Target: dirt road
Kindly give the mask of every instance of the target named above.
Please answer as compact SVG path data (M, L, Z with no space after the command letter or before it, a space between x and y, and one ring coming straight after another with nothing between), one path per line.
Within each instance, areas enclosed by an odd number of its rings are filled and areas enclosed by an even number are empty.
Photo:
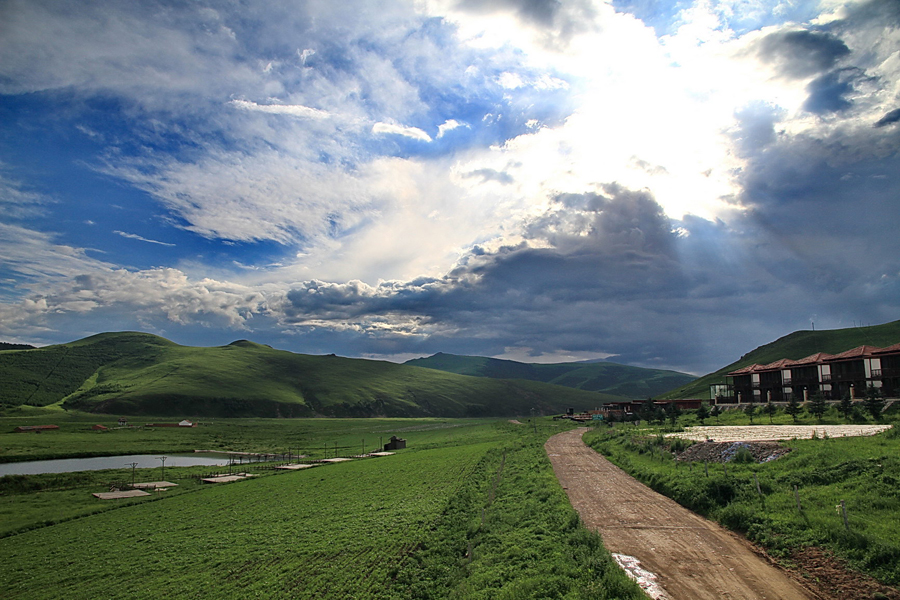
M655 574L667 598L674 600L768 599L773 600L813 599L817 597L754 551L749 543L715 524L700 517L638 482L583 443L581 436L585 430L573 430L550 437L545 447L554 469L572 504L588 527L600 532L608 550L638 558L643 568Z

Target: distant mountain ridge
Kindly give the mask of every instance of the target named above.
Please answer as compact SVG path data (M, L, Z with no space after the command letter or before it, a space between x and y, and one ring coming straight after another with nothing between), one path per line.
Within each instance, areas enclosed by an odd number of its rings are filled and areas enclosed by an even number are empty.
M0 351L9 350L16 350L33 349L36 347L31 345L25 344L18 344L14 343L0 342Z
M622 397L566 388L535 381L501 380L473 377L381 361L298 354L240 339L226 346L207 348L181 346L158 336L139 332L102 333L74 342L35 349L0 351L0 401L4 407L58 405L65 409L127 415L218 417L314 417L318 416L389 417L423 416L456 417L509 416L530 414L532 409L549 414L560 413L569 407L582 411Z
M782 337L773 342L759 347L743 356L739 360L700 378L682 387L663 394L662 399L687 398L709 398L709 385L716 383L724 383L726 373L753 364L768 364L783 358L797 360L819 352L835 354L864 345L886 347L900 342L900 320L879 325L817 331L803 330L797 331Z
M489 378L537 381L578 389L612 394L634 399L646 399L682 386L695 379L693 375L673 371L643 368L603 361L588 361L546 364L521 362L492 358L438 353L429 357L409 360L405 364L454 373Z

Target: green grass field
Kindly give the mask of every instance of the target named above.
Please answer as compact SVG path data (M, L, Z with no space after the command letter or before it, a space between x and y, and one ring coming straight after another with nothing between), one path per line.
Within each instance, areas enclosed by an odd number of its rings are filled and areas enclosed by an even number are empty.
M585 442L642 482L693 510L745 535L777 556L789 557L792 550L807 546L816 546L830 549L859 569L890 585L900 584L900 478L900 433L896 428L873 437L796 440L785 442L793 451L778 459L767 463L733 461L725 464L681 464L673 457L679 443L661 436L663 428L620 425L611 429L603 427L585 435ZM736 413L723 416L722 423L747 425L750 420ZM788 415L777 415L775 422L793 422ZM840 506L843 500L848 519L845 527ZM818 421L807 414L801 421L813 425ZM685 416L685 424L693 424L693 416ZM802 509L797 509L797 496Z
M0 559L3 565L0 593L3 598L129 598L134 597L223 598L642 598L640 591L613 563L598 537L583 528L553 474L542 448L544 439L570 425L541 419L527 426L486 420L282 420L219 421L191 430L126 430L101 434L80 431L88 421L72 422L60 432L36 434L0 434L3 444L11 435L48 445L39 453L64 456L76 451L91 434L97 453L158 451L171 452L191 444L223 443L227 448L267 451L303 442L312 448L335 441L348 452L365 437L401 435L410 445L392 456L356 460L293 472L270 471L255 465L260 477L229 484L199 484L194 477L202 468L166 469L165 478L179 487L140 499L99 501L89 494L107 489L110 482L130 479L130 470L0 478ZM159 480L159 469L148 469L137 480ZM27 454L27 441L18 442L21 455Z

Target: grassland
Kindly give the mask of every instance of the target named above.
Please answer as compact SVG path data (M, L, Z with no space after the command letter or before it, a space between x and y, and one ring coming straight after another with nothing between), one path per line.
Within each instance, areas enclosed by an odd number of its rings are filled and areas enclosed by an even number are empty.
M900 437L896 428L873 437L795 440L786 443L792 450L786 456L767 463L742 462L740 458L725 464L691 464L677 462L674 455L684 447L684 442L663 438L661 427L639 428L629 425L621 425L610 429L604 427L586 435L585 441L619 466L646 484L693 510L745 535L779 557L790 557L795 550L809 546L829 549L855 567L890 585L900 584L900 487ZM745 415L732 411L721 418L723 424L750 424ZM786 423L793 421L788 415L777 414L774 421ZM681 424L697 424L692 414L682 418ZM834 412L826 416L825 422L840 422ZM819 422L809 414L800 421L812 424ZM840 507L842 500L847 514L846 526Z
M753 364L767 364L783 358L795 360L820 352L835 354L863 345L885 347L900 342L900 320L888 323L874 326L818 331L797 331L747 353L738 360L714 372L699 378L690 383L661 395L657 399L688 398L709 398L709 385L724 382L726 373Z
M607 362L536 364L482 357L466 356L439 353L430 357L410 360L406 364L471 376L506 379L531 380L578 389L641 399L661 394L694 380L695 376L674 371L643 368Z
M298 472L259 471L262 476L232 484L200 486L193 477L197 469L166 469L166 478L180 486L147 498L102 503L89 495L129 476L127 470L0 479L2 518L0 597L9 598L118 598L167 596L183 598L641 598L639 590L613 564L598 537L583 528L554 477L541 446L546 437L569 425L545 420L525 425L479 420L283 420L223 422L192 430L158 430L159 439L144 440L136 429L132 445L105 433L96 436L95 450L139 452L150 442L160 451L175 451L185 443L179 436L190 431L198 443L221 439L227 448L264 450L287 446L291 434L315 448L335 439L349 450L364 438L394 434L407 438L410 447L391 456L321 466ZM60 431L59 446L67 453L79 445L78 432ZM11 434L42 441L55 433L35 435ZM137 479L159 479L154 468ZM24 519L31 519L30 528L11 527Z
M222 417L365 417L382 416L405 417L425 416L464 417L505 416L527 413L533 408L546 413L561 413L568 407L585 409L622 398L532 381L497 380L472 377L381 361L303 355L279 350L244 340L220 347L207 348L185 347L151 334L130 332L101 334L75 342L38 349L0 351L0 404L8 410L20 406L50 406L108 414Z

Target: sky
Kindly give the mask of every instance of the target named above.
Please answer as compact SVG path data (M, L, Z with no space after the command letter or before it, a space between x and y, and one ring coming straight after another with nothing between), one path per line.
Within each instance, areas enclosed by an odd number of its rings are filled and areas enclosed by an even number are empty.
M872 325L900 319L900 1L706 0L634 0L148 1L0 0L0 340L41 345L66 342L104 331L146 330L185 345L213 346L244 338L295 352L400 361L441 352L546 362L596 359L703 374L731 363L750 350L794 331Z

